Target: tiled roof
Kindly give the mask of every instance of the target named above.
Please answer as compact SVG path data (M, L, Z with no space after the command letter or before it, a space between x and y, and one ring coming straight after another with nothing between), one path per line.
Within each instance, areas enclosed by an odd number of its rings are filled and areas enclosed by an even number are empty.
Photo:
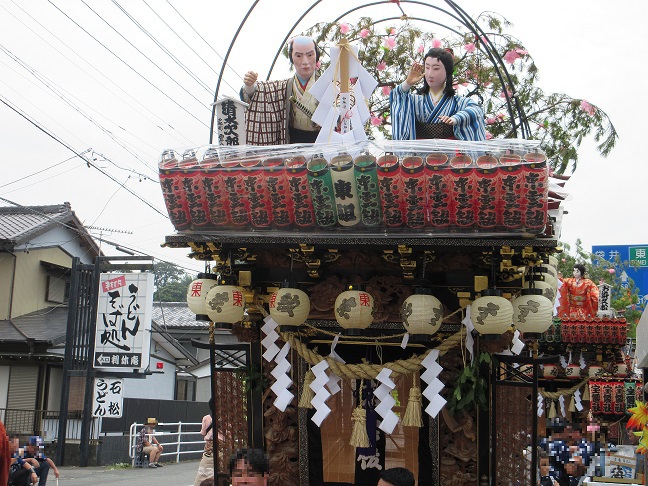
M160 326L169 329L179 328L184 329L206 329L209 327L207 322L196 321L195 315L188 307L187 302L155 302L153 306L153 320Z
M28 338L40 342L45 342L53 344L57 344L65 342L67 323L68 310L67 306L62 306L58 307L52 307L11 319L11 322L7 320L0 321L0 342L17 341L25 342Z
M64 222L74 217L69 203L65 203L61 205L37 206L9 207L0 207L0 240L6 240L15 243L20 243L36 235L45 229L60 222Z

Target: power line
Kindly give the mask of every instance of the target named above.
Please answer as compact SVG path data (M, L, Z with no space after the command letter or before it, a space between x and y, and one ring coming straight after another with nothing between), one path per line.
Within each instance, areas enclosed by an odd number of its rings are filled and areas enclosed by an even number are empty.
M58 137L41 126L25 114L12 105L7 100L0 96L0 101L8 107L33 125L54 140L65 147L77 156L86 162L87 166L94 168L107 177L124 188L128 192L144 203L156 212L168 219L168 215L164 213L126 186L121 183L111 175L90 161L69 145Z
M10 51L4 46L0 45L0 49L8 56L30 73L36 79L44 85L68 106L85 118L107 135L115 142L139 161L152 172L156 173L155 169L151 166L109 130L104 127L88 114L64 95L66 94L80 102L83 103L71 94L43 75ZM133 172L137 172L131 169L127 169Z
M0 185L0 189L1 188L11 185L29 178L51 169L71 160L77 157L76 155L69 158L38 171L5 184ZM92 149L87 149L81 153L82 155Z
M181 109L186 113L207 128L209 126L201 120L179 103L144 76L109 48L63 11L50 0L46 0L85 33L102 46L106 50L127 67L160 93Z
M206 39L194 28L192 24L188 22L176 8L171 4L169 0L166 0L168 5L174 10L177 14L191 29L216 55L222 62L225 62L224 58L220 55ZM227 66L230 70L243 81L243 77L233 68L229 64ZM224 80L224 81L234 92L238 92L240 90L235 89ZM217 72L212 69L215 73Z
M111 29L118 35L134 49L145 58L157 69L197 102L202 105L204 103L195 96L165 70L163 69L155 62L143 52L100 15L91 7L84 1L86 0L81 0L83 4L95 14L101 20Z
M140 30L144 33L166 54L193 79L205 89L208 93L212 93L209 86L201 80L160 42L131 15L115 0L111 2L118 7Z
M36 19L13 0L10 1L33 21L92 69L98 74L109 82L147 112L160 121L158 122L154 121L145 114L112 90L98 79L90 74L73 60L44 38L37 32L11 12L1 5L0 6L28 29L35 35L79 69L83 73L92 79L114 96L145 119L158 128L166 133L180 144L187 143L192 144L190 140L177 130L164 119L155 113L147 106L142 103L100 71L96 67L81 56L54 33ZM170 133L161 125L165 125L174 132L185 140L183 141L175 137L173 133ZM138 138L139 140L148 145L154 150L157 148ZM124 130L121 126L120 129Z

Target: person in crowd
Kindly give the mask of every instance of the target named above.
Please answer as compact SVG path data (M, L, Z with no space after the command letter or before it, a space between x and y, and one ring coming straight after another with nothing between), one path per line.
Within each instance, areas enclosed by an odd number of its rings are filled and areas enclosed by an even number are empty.
M43 439L39 436L31 436L25 451L25 458L33 459L38 462L33 464L35 467L36 473L39 478L38 486L45 486L47 483L48 476L50 468L58 479L60 476L59 470L51 458L45 456L44 451Z
M39 479L35 467L37 463L34 459L24 458L24 449L19 447L19 439L16 435L9 439L9 452L11 456L8 474L8 486L29 486L37 484Z
M469 98L456 95L453 86L453 78L454 60L451 52L440 48L433 48L426 53L423 65L415 62L411 67L406 80L391 91L390 95L392 134L393 140L407 140L437 138L454 139L476 141L485 140L486 136L483 111L477 103ZM423 88L416 94L410 93L410 89L424 79Z
M158 425L157 418L148 418L146 423L145 423L138 436L136 447L136 452L142 452L149 456L149 468L153 468L164 467L160 462L159 464L159 459L163 451L163 446L158 441L154 434L155 432L155 427Z
M413 473L407 469L402 467L396 467L394 468L387 469L380 474L380 478L376 486L415 486L415 479Z
M202 418L201 434L205 440L205 444L203 454L201 459L196 477L194 482L194 486L202 486L204 481L214 476L213 438L212 421L212 414L214 414L214 399L210 397L209 404L210 413L206 415Z
M267 486L269 473L269 462L267 457L261 449L241 449L232 455L229 466L232 486L244 485L255 486Z
M573 278L561 278L562 285L560 288L558 312L559 316L580 318L595 317L598 311L599 299L599 290L597 285L592 281L585 277L585 267L581 264L576 264L573 268Z
M288 46L289 59L295 70L295 74L292 78L276 81L258 81L258 73L250 71L244 75L244 84L240 92L241 99L249 105L246 114L247 143L253 145L276 145L290 143L314 143L321 127L312 122L311 118L319 102L308 92L316 80L316 74L320 53L313 38L304 36L298 36L291 40Z
M11 460L12 452L10 451L10 447L9 438L6 431L4 424L0 420L0 485L4 486L4 485L8 484L9 471L11 464Z

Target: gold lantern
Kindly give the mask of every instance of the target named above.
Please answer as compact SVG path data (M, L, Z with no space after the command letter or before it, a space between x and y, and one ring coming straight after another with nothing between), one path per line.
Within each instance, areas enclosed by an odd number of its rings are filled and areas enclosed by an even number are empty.
M475 329L482 335L500 335L507 331L511 328L513 317L513 308L511 302L502 297L502 291L498 289L489 289L482 291L482 296L476 299L471 306L471 320Z
M408 333L415 335L432 335L437 332L442 323L443 312L441 302L430 293L429 289L417 289L417 293L408 297L404 302L401 309L401 316L404 326Z
M374 300L372 296L364 290L360 290L359 286L355 285L349 285L347 290L338 295L335 302L334 310L336 321L350 334L358 334L358 331L365 329L370 326L373 320Z
M187 291L187 303L190 310L197 315L206 315L205 304L205 298L211 288L218 285L217 275L205 273L199 273L196 280L193 280L190 284Z
M539 339L541 334L547 330L552 324L553 310L553 305L551 301L544 296L541 289L534 288L532 289L523 289L520 296L516 297L512 302L513 310L513 323L518 330L524 333L524 338L529 339Z
M310 300L307 294L303 291L297 288L295 282L291 280L286 280L282 285L280 289L272 294L269 303L269 309L271 317L281 326L292 326L296 327L302 325L306 320L310 311Z
M237 286L219 282L219 284L211 288L207 294L205 300L205 310L211 321L218 324L225 328L231 328L231 324L238 322L243 318L246 303L243 290Z

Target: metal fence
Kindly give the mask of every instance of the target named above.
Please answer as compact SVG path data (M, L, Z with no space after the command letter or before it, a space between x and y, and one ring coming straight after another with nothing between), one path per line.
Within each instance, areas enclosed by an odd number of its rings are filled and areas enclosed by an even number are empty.
M31 435L37 435L42 437L47 442L53 442L58 440L58 430L59 412L57 411L0 408L0 419L4 424L9 434L22 436ZM79 441L81 436L82 411L73 411L68 413L68 418L65 441ZM91 418L90 440L97 440L99 436L99 432L101 428L101 418Z
M160 422L157 427L164 427L165 432L154 432L153 434L164 448L161 456L166 457L175 457L175 462L180 462L182 455L189 454L197 454L202 453L205 443L204 439L200 432L202 424L199 422L168 422L164 423ZM144 424L140 423L134 423L130 425L129 438L129 455L134 466L137 453L136 449L138 434Z

